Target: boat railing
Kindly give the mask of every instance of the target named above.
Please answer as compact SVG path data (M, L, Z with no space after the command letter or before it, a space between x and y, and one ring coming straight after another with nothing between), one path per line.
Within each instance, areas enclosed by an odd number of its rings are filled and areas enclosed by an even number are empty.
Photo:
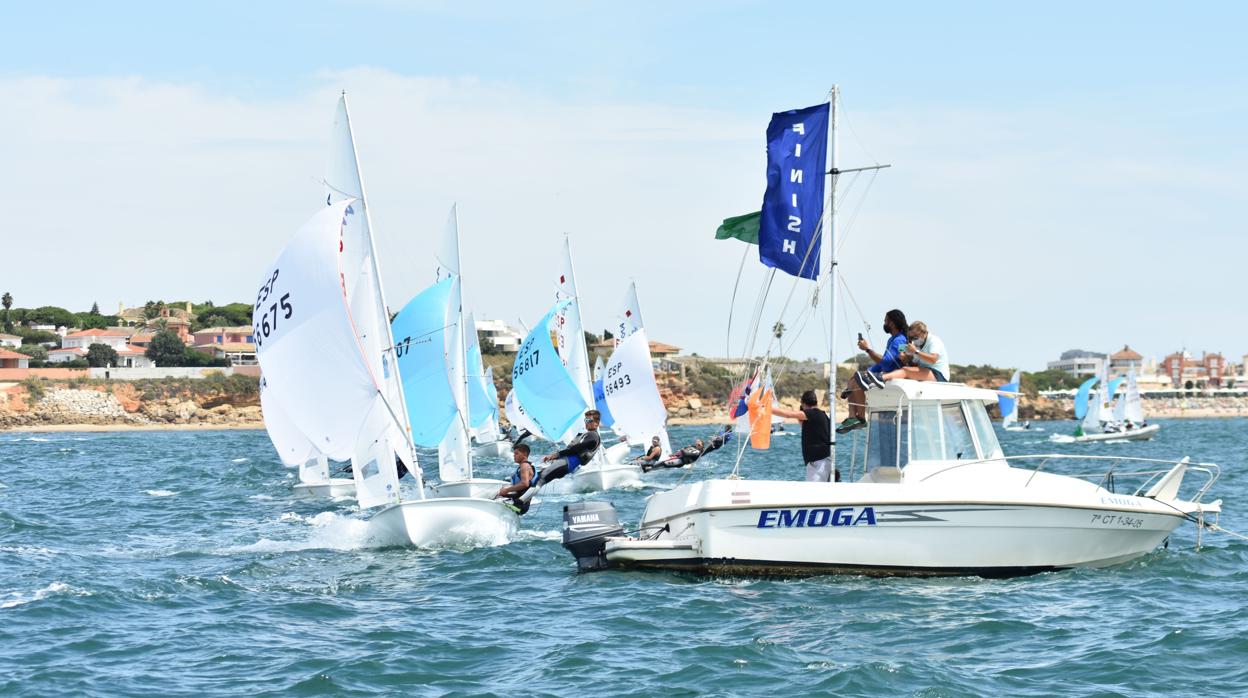
M1108 470L1085 473L1061 473L1067 476L1086 480L1097 488L1104 488L1111 492L1115 491L1115 478L1144 477L1143 483L1136 488L1132 495L1138 496L1149 488L1158 479L1180 464L1186 464L1187 470L1203 473L1207 478L1190 501L1200 502L1220 476L1220 466L1214 463L1202 462L1191 462L1190 458L1174 460L1134 457L1066 454L1035 454L1031 455L1005 456L961 462L923 477L921 482L965 466L989 462L1040 461L1033 469L1024 486L1029 486L1037 474L1053 461L1085 461L1112 462ZM1167 466L1161 469L1121 470L1123 464L1154 464Z

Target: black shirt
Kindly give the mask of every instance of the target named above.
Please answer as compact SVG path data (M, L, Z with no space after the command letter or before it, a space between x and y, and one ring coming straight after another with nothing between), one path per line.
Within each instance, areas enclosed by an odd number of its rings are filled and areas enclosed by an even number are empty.
M588 463L601 444L600 436L596 430L591 430L579 434L563 449L556 452L555 457L564 458L574 454L582 464Z
M816 407L807 408L803 406L802 410L806 419L802 421L801 438L802 453L804 462L809 463L830 457L831 431L830 418L825 412Z

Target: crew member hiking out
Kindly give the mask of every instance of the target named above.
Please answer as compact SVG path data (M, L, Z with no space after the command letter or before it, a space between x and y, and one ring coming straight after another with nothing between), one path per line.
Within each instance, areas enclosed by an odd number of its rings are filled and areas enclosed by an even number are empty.
M777 406L773 407L772 414L788 418L796 418L801 424L801 442L803 458L806 465L806 480L812 482L840 481L840 472L833 467L831 456L831 421L829 415L818 407L816 393L812 390L807 390L800 398L801 410L790 410Z
M505 498L509 500L509 504L521 515L526 514L530 507L530 501L521 499L521 495L529 489L535 479L535 469L529 461L530 448L527 444L517 443L513 448L513 459L517 466L510 480L510 484L501 488L496 494L496 498Z
M574 472L582 465L590 460L602 444L598 430L601 413L597 410L590 410L585 413L585 431L579 434L563 449L542 458L543 462L550 462L549 466L543 468L534 485L521 495L520 499L526 502L533 497L537 490L549 482Z

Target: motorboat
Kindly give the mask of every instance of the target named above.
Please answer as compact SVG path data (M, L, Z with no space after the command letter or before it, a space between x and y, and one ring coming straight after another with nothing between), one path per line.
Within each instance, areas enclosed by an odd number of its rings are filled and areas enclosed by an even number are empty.
M1220 473L1216 464L1151 459L1049 455L1005 456L984 406L997 401L997 392L958 384L897 380L867 393L866 443L848 481L820 483L729 478L683 484L650 496L634 537L623 534L607 501L566 505L563 544L575 553L580 569L651 568L722 574L784 574L845 573L876 575L974 575L1002 577L1069 568L1111 566L1151 553L1185 520L1200 522L1221 512L1221 501L1202 501ZM1179 493L1187 472L1203 473L1204 481L1185 499ZM1057 473L1089 462L1106 469L1094 475ZM1148 467L1128 473L1125 467Z

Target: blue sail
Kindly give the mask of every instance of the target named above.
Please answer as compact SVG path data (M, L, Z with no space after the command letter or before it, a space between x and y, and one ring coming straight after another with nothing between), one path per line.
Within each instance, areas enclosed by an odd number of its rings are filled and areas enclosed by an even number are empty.
M1126 377L1121 376L1110 380L1105 402L1112 402L1113 399L1120 384L1126 380Z
M1003 419L1014 413L1018 400L1014 395L999 395L998 398L1000 412ZM1000 386L999 390L1003 392L1012 393L1018 393L1020 387L1018 383L1012 382Z
M1091 387L1098 382L1098 377L1093 377L1086 380L1079 388L1075 397L1074 406L1074 410L1076 419L1082 419L1086 414L1088 409L1089 395Z
M430 287L416 296L397 314L392 323L392 330L396 345L395 349L408 409L408 416L414 442L423 447L438 447L458 412L448 374L446 351L446 331L451 328L448 321L450 295L455 278L451 277Z
M473 428L481 427L497 409L497 403L496 392L493 401L485 386L485 378L482 359L479 346L476 342L471 342L466 355L467 359L466 365L468 373L468 425ZM470 329L475 332L475 327Z
M593 383L593 390L595 402L595 407L601 414L601 425L605 427L611 427L614 423L614 419L609 409L605 396L605 392L602 379L598 378Z
M528 418L539 428L545 438L556 440L581 418L587 406L571 375L558 356L553 341L552 319L572 303L564 301L555 304L554 308L536 324L525 340L516 356L512 371L513 389Z

